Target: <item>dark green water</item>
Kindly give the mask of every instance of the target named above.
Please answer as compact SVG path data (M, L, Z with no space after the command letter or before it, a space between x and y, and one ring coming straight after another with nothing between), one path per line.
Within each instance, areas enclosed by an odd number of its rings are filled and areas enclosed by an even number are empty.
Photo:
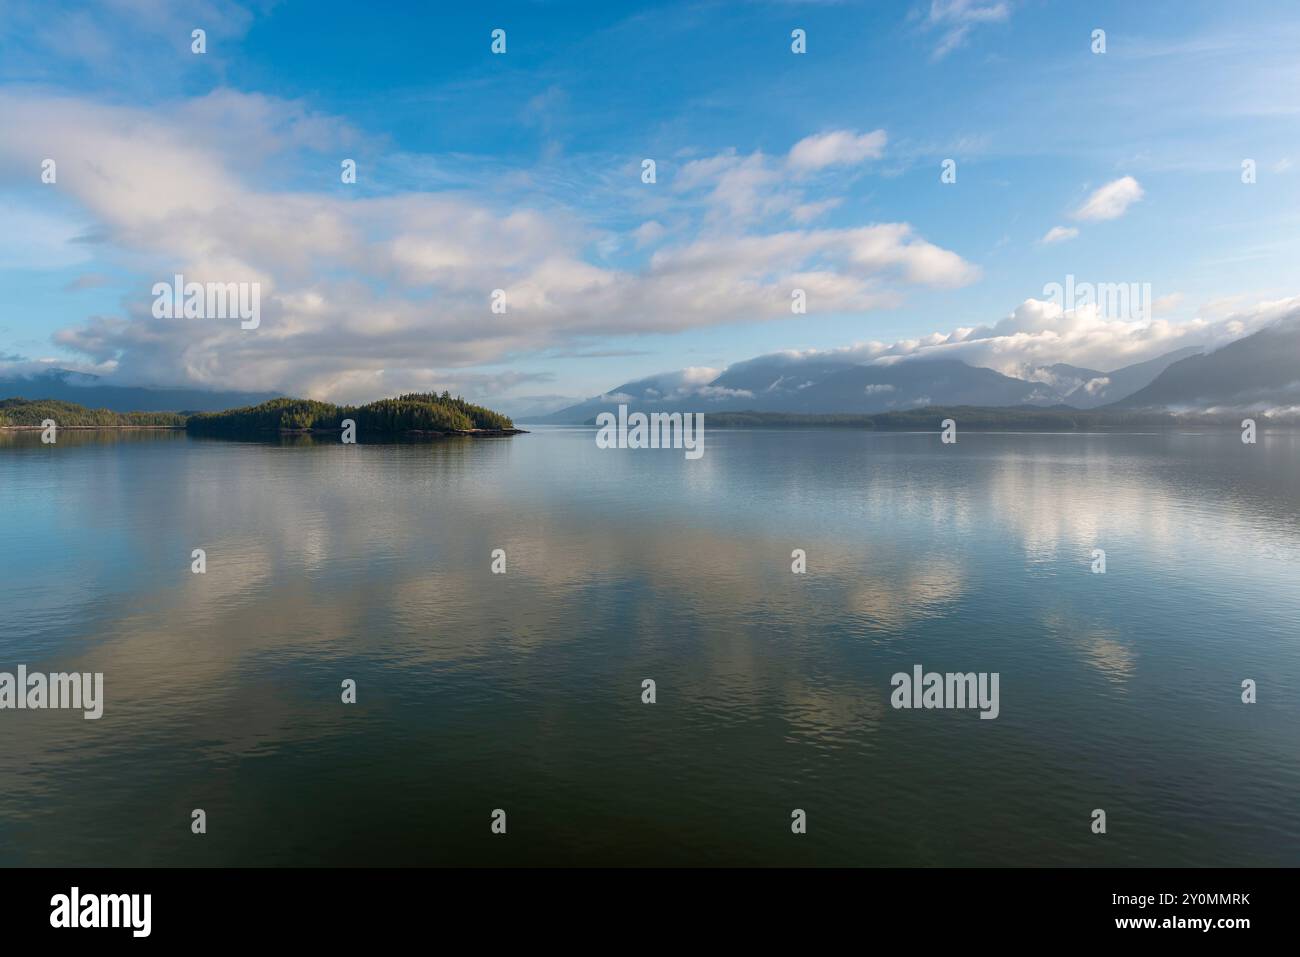
M0 711L0 863L11 865L417 864L1296 865L1300 859L1300 437L1273 433L1246 447L1235 435L975 435L943 447L935 435L818 431L708 432L702 460L674 451L597 450L593 430L541 430L511 439L372 445L234 443L165 435L0 437L0 668L104 672L106 709L99 722L68 711ZM890 708L890 676L920 663L928 670L999 672L1001 714ZM190 833L191 808L207 811L208 834ZM791 809L807 810L808 834L791 834ZM793 548L807 550L808 574L790 574ZM191 549L207 549L207 574L191 574ZM1106 809L1108 834L1090 833L1092 809ZM490 833L492 809L508 812L507 835ZM340 703L340 682L357 681L358 704ZM1244 678L1258 681L1258 704L1240 702ZM491 574L492 549L506 549L507 574ZM641 704L642 679L657 681L657 704ZM1095 547L1107 550L1107 574L1090 573Z

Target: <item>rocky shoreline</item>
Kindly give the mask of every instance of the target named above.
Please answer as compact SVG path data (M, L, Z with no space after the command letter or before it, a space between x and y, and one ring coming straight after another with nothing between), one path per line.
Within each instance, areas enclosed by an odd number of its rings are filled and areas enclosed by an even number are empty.
M482 437L501 437L522 434L528 434L528 430L515 428L505 429L431 430L407 430L378 433L388 436L440 437L457 436ZM277 434L294 436L339 435L343 429L309 429L280 429Z
M72 431L185 431L185 425L60 425L56 424L59 432ZM35 431L43 431L44 426L38 425L0 425L0 432Z

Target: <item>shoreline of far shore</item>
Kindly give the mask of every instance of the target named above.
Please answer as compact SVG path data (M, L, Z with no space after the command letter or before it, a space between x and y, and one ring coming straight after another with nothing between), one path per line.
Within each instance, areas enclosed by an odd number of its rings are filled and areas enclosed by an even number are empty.
M167 426L127 425L70 425L56 427L62 431L179 431L204 437L225 437L232 435L243 437L258 435L283 435L303 436L340 434L342 429L287 429L230 433L192 432L184 425ZM453 436L482 437L504 437L520 434L529 434L529 430L511 428L507 429L481 429L437 431L433 430L404 430L400 432L382 432L381 435L442 437ZM39 425L0 425L0 432L39 432L45 429Z
M184 425L175 426L157 425L153 426L131 425L69 425L56 427L61 431L187 431ZM40 425L0 425L0 432L43 431L45 427Z

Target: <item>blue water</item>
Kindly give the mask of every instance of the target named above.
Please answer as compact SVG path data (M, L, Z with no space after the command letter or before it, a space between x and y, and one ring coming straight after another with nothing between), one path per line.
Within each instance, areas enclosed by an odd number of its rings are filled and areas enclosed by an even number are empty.
M1249 447L1235 433L1128 435L962 434L954 447L928 435L833 430L708 432L701 460L673 450L598 450L592 429L539 429L525 436L385 445L203 441L172 433L61 433L56 447L31 434L0 436L0 669L104 672L105 716L90 722L74 711L0 711L0 863L29 865L364 864L1297 865L1300 843L1300 435L1267 433ZM986 721L973 710L894 710L889 677L918 663L927 670L999 673L1000 716ZM207 574L191 573L192 549L206 549ZM207 834L191 834L192 809L206 810ZM793 549L807 551L807 574L791 574ZM1241 703L1243 679L1257 681L1258 703ZM807 834L790 832L794 808L807 812ZM1107 573L1092 574L1092 549L1106 550ZM490 832L495 808L507 811L507 834ZM357 682L357 704L340 701L343 680ZM505 549L506 574L491 573L494 548ZM645 678L656 681L657 703L641 703ZM1107 833L1090 830L1096 808L1106 810Z

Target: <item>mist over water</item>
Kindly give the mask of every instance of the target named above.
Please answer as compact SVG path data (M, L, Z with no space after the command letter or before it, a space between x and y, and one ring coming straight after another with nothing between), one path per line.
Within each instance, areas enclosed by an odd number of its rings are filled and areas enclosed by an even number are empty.
M436 864L1295 865L1300 845L1300 435L1265 432L1249 447L1235 433L1126 435L964 434L950 447L931 434L825 431L710 431L699 461L674 450L598 450L593 429L541 429L519 437L376 445L207 441L175 433L61 433L56 447L31 434L0 436L0 669L104 672L104 717L88 722L76 711L0 712L0 863L11 865ZM927 670L1000 673L1001 714L890 708L890 676L919 664ZM493 808L509 812L508 836L489 833ZM808 811L808 834L789 833L793 808ZM190 834L191 809L207 811L208 834ZM1107 835L1089 832L1092 809L1107 810ZM207 550L207 574L190 573L192 549ZM340 703L340 682L356 680L358 704ZM1258 704L1240 703L1244 678L1258 682ZM1107 574L1090 573L1092 549L1106 549ZM807 551L807 575L790 573L794 548ZM657 704L641 704L642 679L657 681ZM507 574L491 574L492 549L506 550Z

